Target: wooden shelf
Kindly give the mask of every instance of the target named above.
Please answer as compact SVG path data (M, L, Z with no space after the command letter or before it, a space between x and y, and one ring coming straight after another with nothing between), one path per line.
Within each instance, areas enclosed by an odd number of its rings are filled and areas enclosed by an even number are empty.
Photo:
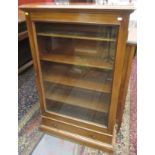
M24 39L28 38L28 31L24 31L19 33L18 34L18 41L24 40Z
M84 99L79 97L79 98L76 97L72 95L67 95L67 93L63 93L63 94L52 92L54 93L50 92L52 93L49 92L46 92L46 98L50 100L59 102L64 103L75 106L77 106L88 109L94 110L99 112L103 112L107 113L108 111L109 104L108 103L104 103L104 101L93 101L90 99Z
M95 68L102 69L112 70L113 66L113 65L100 59L99 61L99 59L87 58L75 56L64 55L60 54L41 54L40 57L41 60L53 62L60 63L68 64L73 65L83 66L87 67L91 67Z
M40 36L54 37L61 38L68 38L75 39L88 40L101 41L112 42L116 42L116 39L104 38L100 36L101 37L89 36L83 36L79 34L73 34L75 33L69 34L61 33L57 33L43 32L38 32L37 35Z
M18 74L22 73L22 72L33 65L33 61L31 60L19 68L18 69Z
M73 76L67 76L63 74L55 72L54 71L53 69L52 73L47 73L45 70L43 73L43 80L48 82L57 83L55 84L60 84L68 86L80 88L94 91L106 93L110 93L111 91L111 85L108 83L105 84L97 81L98 80L94 81L84 80L81 78L76 78Z

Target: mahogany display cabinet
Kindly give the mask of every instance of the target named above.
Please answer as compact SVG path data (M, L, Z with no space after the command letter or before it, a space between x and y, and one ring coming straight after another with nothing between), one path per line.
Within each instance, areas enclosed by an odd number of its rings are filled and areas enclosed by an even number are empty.
M105 5L101 6L92 4L88 5L73 4L67 5L55 5L51 3L45 4L29 4L19 7L25 12L28 31L34 64L36 80L40 101L41 119L40 129L46 133L73 141L91 147L109 152L113 152L113 145L115 140L116 126L117 122L121 122L122 111L126 94L122 93L127 91L127 87L128 79L126 75L127 67L125 68L131 60L129 54L126 54L126 44L128 32L129 14L134 11L133 6L119 6Z

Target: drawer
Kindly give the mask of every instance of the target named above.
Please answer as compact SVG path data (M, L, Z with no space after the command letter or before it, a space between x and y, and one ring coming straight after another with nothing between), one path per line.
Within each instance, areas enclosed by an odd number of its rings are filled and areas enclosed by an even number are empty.
M93 140L100 141L102 142L105 141L110 144L112 143L112 135L99 132L96 132L92 130L85 128L80 127L75 125L60 121L50 118L42 116L42 123L40 124L44 125L49 126L52 128L56 128L58 130L62 130L72 133L76 134L89 138Z

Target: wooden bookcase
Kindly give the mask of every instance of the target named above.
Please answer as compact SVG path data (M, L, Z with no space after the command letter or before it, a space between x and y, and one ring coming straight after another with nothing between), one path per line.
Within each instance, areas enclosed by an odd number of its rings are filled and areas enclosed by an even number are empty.
M129 46L126 51L126 45L128 30L129 15L135 9L131 6L109 6L111 5L98 6L93 4L89 5L72 4L68 5L56 5L52 4L35 4L21 6L21 9L25 11L29 36L32 52L35 70L36 79L40 100L41 117L42 117L40 128L44 132L80 143L92 147L109 152L113 152L113 144L115 137L115 127L117 123L120 127L129 77L129 70L133 54L134 53Z

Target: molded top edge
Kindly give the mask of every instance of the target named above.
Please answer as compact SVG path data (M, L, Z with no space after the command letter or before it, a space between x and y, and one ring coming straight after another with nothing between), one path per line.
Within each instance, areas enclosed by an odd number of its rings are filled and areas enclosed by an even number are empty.
M62 10L66 9L79 10L83 11L81 10L104 10L102 11L107 10L107 11L114 10L127 11L131 12L135 10L134 6L132 4L126 5L124 4L120 5L122 4L115 5L117 4L113 5L111 4L99 5L92 3L77 3L63 4L47 3L35 3L33 4L34 3L30 4L21 5L19 8L25 11L26 10L38 10L42 9L55 10L55 9L59 10L64 9Z

